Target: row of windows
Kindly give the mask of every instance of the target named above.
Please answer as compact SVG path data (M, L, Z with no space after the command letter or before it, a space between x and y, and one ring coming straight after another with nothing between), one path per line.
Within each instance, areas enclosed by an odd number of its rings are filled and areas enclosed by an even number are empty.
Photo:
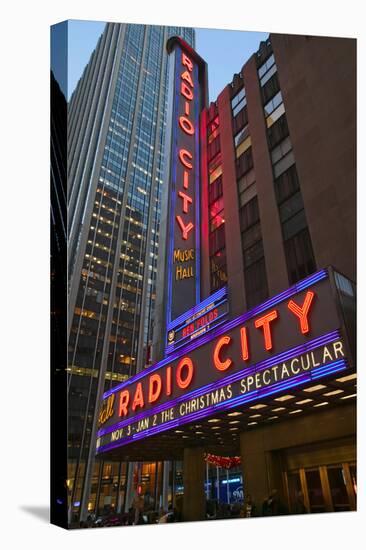
M247 307L251 308L267 298L268 294L268 286L265 265L264 254L259 211L258 199L256 195L250 200L240 209L240 224L243 250L244 272L246 299Z
M270 150L274 177L274 186L282 229L289 281L292 284L311 273L316 269L309 231L308 231L305 213L289 132L274 56L273 52L258 70L262 91L262 97L267 128L268 145ZM256 252L260 257L260 248L258 244ZM255 258L252 253L250 257Z
M238 94L231 101L233 120L233 131L236 156L236 174L240 208L239 214L242 244L246 301L248 309L253 307L268 297L268 287L265 266L262 236L259 218L258 200L256 195L250 199L255 191L255 175L253 167L253 160L251 142L248 121L248 113L246 103L245 91L243 87Z
M219 118L217 115L207 124L207 132L208 146L207 150L208 156L209 188L209 244L210 266L210 278L211 292L220 289L227 281L227 269L226 264L224 212L223 190L222 183L222 162L220 146L220 137Z

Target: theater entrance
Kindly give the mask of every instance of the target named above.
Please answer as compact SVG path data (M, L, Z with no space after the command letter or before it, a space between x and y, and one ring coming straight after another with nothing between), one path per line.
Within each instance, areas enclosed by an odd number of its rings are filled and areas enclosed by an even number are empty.
M287 457L288 470L284 472L284 484L290 513L300 513L302 508L304 512L313 513L348 511L356 510L357 480L356 464L355 457L350 456L350 449L347 445L340 447L335 446L332 450L319 449L302 456L302 461L300 453L289 453ZM318 455L318 464L315 464L316 455ZM320 451L324 458L319 457ZM301 460L302 464L296 464Z

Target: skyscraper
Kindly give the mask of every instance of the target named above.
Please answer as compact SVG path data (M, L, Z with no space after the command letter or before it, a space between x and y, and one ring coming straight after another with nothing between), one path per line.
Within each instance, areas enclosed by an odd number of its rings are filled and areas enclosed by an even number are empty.
M79 519L80 510L123 506L122 494L127 477L126 465L94 463L93 430L96 407L104 391L142 369L149 363L152 337L162 175L164 159L164 138L168 66L165 46L170 35L180 35L194 47L194 30L185 28L120 24L107 24L69 102L68 113L68 287L69 294L68 319L68 482L70 518Z

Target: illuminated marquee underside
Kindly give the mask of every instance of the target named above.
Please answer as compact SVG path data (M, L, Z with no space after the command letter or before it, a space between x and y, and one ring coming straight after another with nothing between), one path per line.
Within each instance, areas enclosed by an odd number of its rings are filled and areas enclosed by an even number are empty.
M342 324L339 320L334 296L327 271L323 270L299 283L250 311L190 343L167 358L104 394L103 414L97 441L97 454L179 426L205 418L218 412L251 404L261 399L339 372L347 368L347 349L341 330Z

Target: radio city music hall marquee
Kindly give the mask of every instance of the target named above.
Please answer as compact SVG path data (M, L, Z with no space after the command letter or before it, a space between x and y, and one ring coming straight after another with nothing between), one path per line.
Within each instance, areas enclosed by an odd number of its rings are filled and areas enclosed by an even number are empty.
M252 404L265 398L347 369L347 346L338 312L335 293L327 270L322 270L235 319L227 321L208 333L187 342L184 346L170 354L163 360L105 393L99 417L99 428L97 436L97 454L206 417L219 412Z

